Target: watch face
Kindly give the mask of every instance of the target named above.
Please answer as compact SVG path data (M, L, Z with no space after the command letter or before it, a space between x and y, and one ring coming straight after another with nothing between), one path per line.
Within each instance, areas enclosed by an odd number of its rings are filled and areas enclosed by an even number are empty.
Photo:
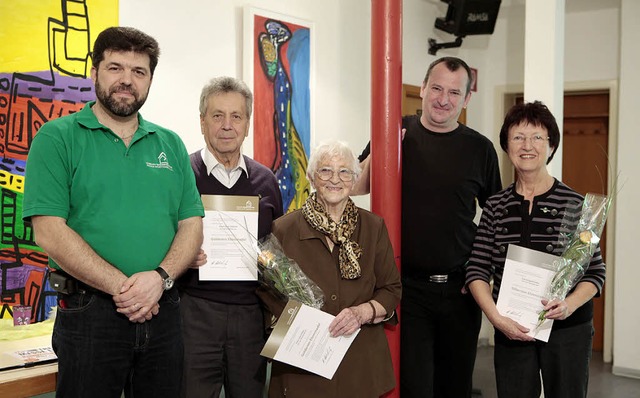
M164 280L164 290L169 290L173 287L174 283L174 280L169 278L168 278Z

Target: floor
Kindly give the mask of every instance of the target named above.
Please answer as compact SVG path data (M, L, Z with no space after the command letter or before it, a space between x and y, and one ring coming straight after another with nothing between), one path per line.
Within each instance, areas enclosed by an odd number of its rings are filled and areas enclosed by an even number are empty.
M603 362L601 353L594 352L590 366L590 373L589 386L587 398L640 398L640 379L636 379L616 376L611 373L612 364ZM477 354L473 382L475 393L474 398L493 398L497 397L496 391L495 378L493 370L493 347L480 347Z
M590 366L590 376L588 398L640 398L640 379L636 379L616 376L611 373L611 363L607 364L603 362L601 353L594 353ZM496 392L495 379L493 369L493 347L478 347L473 383L475 390L474 398L497 398ZM40 398L54 398L54 393L37 396Z

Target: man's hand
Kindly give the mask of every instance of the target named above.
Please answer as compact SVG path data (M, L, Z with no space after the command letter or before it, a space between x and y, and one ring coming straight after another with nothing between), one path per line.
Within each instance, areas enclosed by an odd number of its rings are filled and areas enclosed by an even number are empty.
M200 249L196 257L192 263L190 263L188 267L192 269L197 269L203 265L206 264L207 260L207 256L203 249Z
M158 302L163 293L162 277L154 270L137 273L133 275L125 281L121 288L120 293L114 296L113 299L117 307L117 311L127 316L131 322L137 322L141 323L152 318L152 316L157 315L159 308Z

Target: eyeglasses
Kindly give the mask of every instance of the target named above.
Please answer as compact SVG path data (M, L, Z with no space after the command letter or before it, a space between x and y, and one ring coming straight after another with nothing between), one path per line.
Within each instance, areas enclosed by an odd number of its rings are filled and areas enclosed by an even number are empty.
M523 135L516 135L510 138L511 142L518 145L523 145L529 139L533 146L534 145L540 145L549 140L549 138L539 134L537 134L530 137L527 137Z
M316 173L319 178L324 181L327 181L333 178L334 174L337 173L339 178L344 182L349 182L353 180L356 173L346 168L341 169L336 172L330 168L325 167L317 170Z

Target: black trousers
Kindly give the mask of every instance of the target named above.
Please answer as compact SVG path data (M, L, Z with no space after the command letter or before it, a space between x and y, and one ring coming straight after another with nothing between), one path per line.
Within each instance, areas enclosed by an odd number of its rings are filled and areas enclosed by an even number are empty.
M440 284L422 280L403 278L403 294L401 306L401 379L400 386L402 398L463 398L471 396L473 371L477 347L477 341L481 323L481 311L470 293L462 294L461 290L464 282L462 277Z
M537 340L533 342L510 341L500 332L496 331L494 363L496 372L497 391L499 397L538 398L541 393L543 384L545 397L580 398L586 398L589 375L589 365L592 351L593 325L591 321L569 327L552 330L549 341L545 343Z
M266 370L266 361L260 354L265 342L263 314L260 305L235 305L218 303L184 294L181 303L183 327L184 349L184 370L181 397L188 398L218 398L224 385L225 398L263 398Z
M159 302L161 311L151 319L142 323L130 322L127 317L117 312L112 297L104 293L80 292L68 295L58 294L58 309L52 339L53 348L58 357L58 376L56 398L121 398L123 391L125 397L146 398L175 398L179 394L182 371L183 351L180 314L180 302L176 288L164 293Z

